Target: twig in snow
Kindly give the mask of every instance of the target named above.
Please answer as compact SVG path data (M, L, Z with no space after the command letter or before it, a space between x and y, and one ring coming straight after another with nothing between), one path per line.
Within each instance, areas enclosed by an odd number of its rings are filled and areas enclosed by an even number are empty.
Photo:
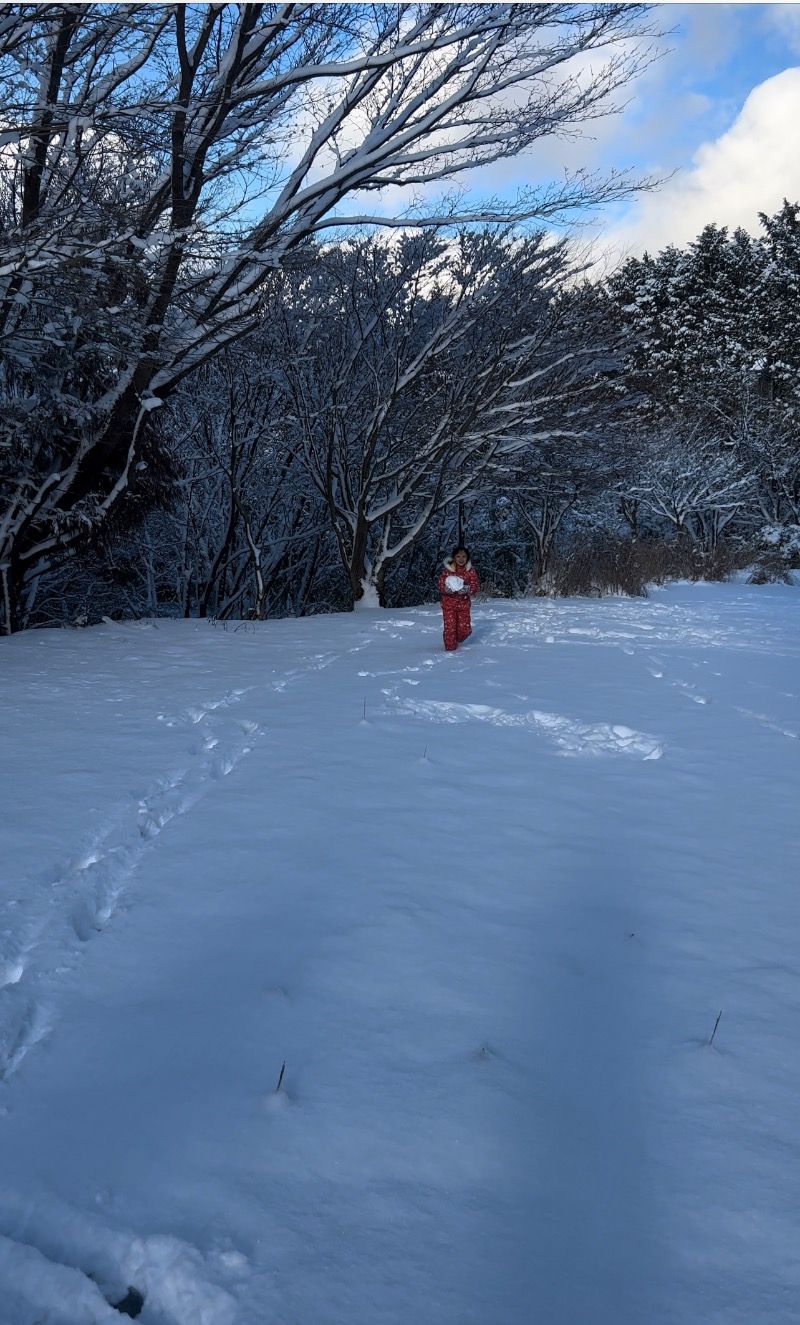
M708 1042L709 1047L713 1047L713 1044L716 1033L722 1015L722 1011L721 1009L716 1019L714 1027L710 1038Z
M286 1064L285 1060L282 1064L275 1092L276 1094L280 1091L284 1075Z

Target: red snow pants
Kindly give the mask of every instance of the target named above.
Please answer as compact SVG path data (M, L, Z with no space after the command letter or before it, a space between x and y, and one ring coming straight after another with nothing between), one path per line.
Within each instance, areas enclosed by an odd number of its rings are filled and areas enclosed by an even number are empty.
M458 644L464 641L471 633L471 603L468 595L454 594L440 599L443 613L443 636L445 649L449 651L455 650Z

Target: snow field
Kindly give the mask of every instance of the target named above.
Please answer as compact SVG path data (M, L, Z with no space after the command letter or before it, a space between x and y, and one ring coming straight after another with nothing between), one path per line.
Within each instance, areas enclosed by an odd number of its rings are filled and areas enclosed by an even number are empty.
M110 1306L133 1283L145 1294L143 1325L371 1325L415 1319L427 1325L659 1325L663 1322L791 1322L800 1285L794 1248L795 1103L800 1075L793 1047L800 986L796 957L797 591L780 588L680 586L643 601L488 603L475 607L475 636L453 656L442 653L438 609L273 622L249 629L163 621L13 638L0 651L0 718L14 767L4 789L0 1018L0 1320L5 1325L120 1320Z

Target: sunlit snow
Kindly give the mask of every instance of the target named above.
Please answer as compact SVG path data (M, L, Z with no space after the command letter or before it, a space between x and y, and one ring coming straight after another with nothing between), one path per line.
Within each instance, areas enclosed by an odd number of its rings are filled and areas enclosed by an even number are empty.
M796 587L677 585L645 600L477 602L473 637L453 655L443 652L439 607L231 625L165 620L23 634L0 643L0 727L4 760L0 885L0 1319L3 1325L111 1325L130 1287L143 1295L142 1325L789 1325L797 1312L800 1272L797 1250L799 933L800 596Z

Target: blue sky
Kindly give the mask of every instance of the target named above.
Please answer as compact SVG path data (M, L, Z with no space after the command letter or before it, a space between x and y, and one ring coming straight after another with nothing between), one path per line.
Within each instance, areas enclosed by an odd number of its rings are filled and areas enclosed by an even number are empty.
M582 238L592 240L595 253L615 264L621 256L691 242L709 222L759 232L758 212L776 213L785 197L800 202L800 4L702 3L652 4L647 20L658 33L651 39L654 58L642 74L615 98L625 104L621 112L592 122L578 140L545 139L529 152L456 176L452 184L464 189L473 203L492 198L513 199L521 188L563 179L564 173L584 168L602 175L615 168L662 181L656 191L634 195L591 216L581 213L575 220ZM349 200L344 212L400 215L420 194L432 204L443 188L439 182L423 188L387 188L382 195Z
M635 251L688 241L709 221L757 230L757 212L777 210L784 196L800 200L800 4L661 4L653 6L652 17L671 33L658 43L665 53L631 88L631 101L622 115L604 124L595 143L583 143L586 164L603 168L628 166L663 177L678 172L658 192L605 211L603 233L611 246Z
M666 52L634 89L635 103L625 115L634 144L639 130L646 129L646 138L638 144L643 165L664 156L686 159L704 138L715 138L729 127L756 86L789 67L800 65L800 4L656 4L651 12L657 24L671 30L660 42Z
M649 17L665 34L656 41L661 55L628 90L626 109L620 114L591 125L581 142L550 141L531 154L475 173L468 182L476 192L510 196L519 186L562 175L564 167L602 170L628 168L666 180L657 191L605 209L592 229L613 258L622 252L656 251L670 241L680 245L692 239L710 221L758 231L757 212L776 212L785 196L800 200L800 4L702 4L654 4Z

